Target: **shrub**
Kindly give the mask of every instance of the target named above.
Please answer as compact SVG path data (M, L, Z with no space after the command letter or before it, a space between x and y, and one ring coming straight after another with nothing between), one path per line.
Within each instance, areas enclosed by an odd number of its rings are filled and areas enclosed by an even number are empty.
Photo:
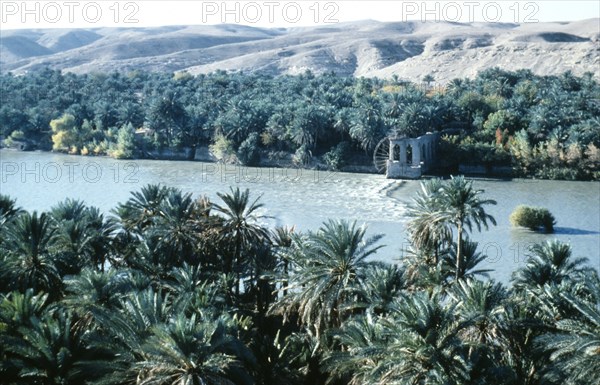
M217 135L214 140L214 144L210 145L209 148L210 153L218 160L225 163L235 163L237 160L236 154L231 141L222 135Z
M312 153L305 144L303 144L296 150L292 158L294 164L301 166L304 165L308 165L310 162L312 157Z
M460 163L467 164L485 164L502 166L511 164L511 157L510 152L506 151L503 147L496 146L495 144L477 143L470 143L469 137L458 145L458 158Z
M349 144L346 142L341 142L336 146L332 147L332 149L324 155L324 160L328 167L333 170L338 170L342 168L346 163L347 154L349 150Z
M237 154L238 159L243 165L250 166L257 166L260 162L259 137L258 133L251 133L248 138L243 141L238 149Z
M50 125L52 133L53 151L62 151L66 152L77 153L76 148L77 137L76 130L76 121L74 116L69 114L65 114L58 119L51 120Z
M133 158L136 149L135 138L135 130L130 122L129 124L123 126L118 130L117 139L117 144L113 150L109 151L109 155L114 158L119 159L129 159Z
M512 212L509 219L512 225L515 226L525 227L537 232L541 227L548 233L554 232L554 226L556 222L554 216L547 209L539 207L533 207L524 205L520 205Z
M5 145L9 147L11 147L14 145L14 141L21 141L25 139L25 135L23 131L19 130L16 130L11 133L9 137L4 140Z

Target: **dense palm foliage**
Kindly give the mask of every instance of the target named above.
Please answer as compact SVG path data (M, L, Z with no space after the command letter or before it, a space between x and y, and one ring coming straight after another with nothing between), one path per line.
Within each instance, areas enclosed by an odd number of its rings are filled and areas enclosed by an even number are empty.
M441 166L452 172L460 165L478 165L492 171L495 166L512 167L514 174L559 179L600 179L600 105L596 102L600 87L592 73L577 77L568 72L558 76L537 76L527 70L511 72L493 68L481 72L473 79L457 79L441 87L395 78L390 79L341 77L331 73L316 75L309 72L296 76L272 76L258 73L252 74L218 72L200 75L141 72L78 75L45 69L18 76L4 74L0 76L0 93L3 97L0 113L0 136L8 146L30 146L83 155L107 154L116 158L163 157L194 158L197 149L207 149L221 161L238 161L246 165L295 163L301 165L324 162L327 167L339 168L348 163L370 165L371 153L378 142L391 132L401 135L415 136L448 128L455 133L443 138Z
M314 384L318 385L443 384L599 384L596 375L600 369L600 277L584 258L574 258L568 244L550 240L529 249L526 263L514 272L510 286L488 279L476 243L460 236L458 226L481 228L495 222L482 207L491 202L462 177L426 182L411 207L407 233L413 249L396 264L372 260L380 247L381 235L367 236L367 228L345 220L328 220L318 230L301 232L289 227L267 228L265 206L247 190L232 189L215 203L168 186L147 185L107 216L79 201L68 199L53 206L49 213L30 213L17 207L15 201L0 195L2 210L0 253L0 379L6 384L137 384L141 385L194 384Z
M562 378L567 377L567 384L600 384L600 379L595 375L600 369L600 310L598 306L600 295L600 286L595 276L596 282L589 280L586 283L591 294L590 298L578 298L565 292L561 295L576 309L573 313L573 317L559 320L556 324L557 333L549 333L541 337L539 341L541 348L551 352L550 358L554 365L548 376L552 381L561 381Z
M256 254L265 251L256 246L267 241L269 237L267 230L258 223L264 216L257 213L263 205L258 202L260 197L251 202L248 189L242 192L239 188L232 189L230 194L217 194L225 202L223 206L216 204L213 206L215 211L221 213L224 217L220 230L220 240L229 248L225 252L223 271L226 274L234 273L236 277L234 284L237 293L239 294L240 284L240 277L243 271L248 270L245 266L249 263L250 258L255 260L259 258Z
M56 228L52 226L51 219L46 213L39 214L34 211L32 214L26 213L16 218L5 230L5 238L3 245L6 252L4 258L5 269L2 274L6 282L10 282L14 288L24 290L31 287L34 291L41 290L51 292L60 288L60 277L52 250L56 240Z
M440 246L452 240L453 228L457 232L456 251L452 257L455 262L455 279L463 278L466 272L463 260L466 254L463 249L467 247L469 259L477 259L474 248L477 246L464 239L465 230L472 230L473 224L480 232L483 227L488 229L488 221L495 225L496 221L493 217L485 212L484 205L497 204L493 199L481 199L480 195L485 191L474 189L471 181L461 176L452 178L447 183L443 183L438 179L433 179L422 184L422 188L409 209L408 216L411 217L407 227L413 245L424 253L433 253L435 257L434 262L436 265L439 261L438 255Z
M357 228L355 223L349 223L345 221L330 221L326 223L315 233L310 233L303 239L296 239L297 250L290 252L289 256L295 273L289 283L282 290L290 291L277 306L289 311L297 312L302 323L312 330L318 339L325 328L339 327L346 316L344 307L351 302L357 295L356 291L361 285L364 279L363 272L368 263L366 259L377 251L378 247L372 247L382 236L376 236L364 240L366 228Z

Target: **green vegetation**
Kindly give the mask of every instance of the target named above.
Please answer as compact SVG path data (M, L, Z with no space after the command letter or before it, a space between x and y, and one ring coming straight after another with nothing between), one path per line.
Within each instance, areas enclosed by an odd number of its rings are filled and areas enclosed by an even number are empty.
M431 76L414 83L397 79L339 77L332 73L316 76L309 72L298 76L279 76L218 72L207 75L176 74L139 72L77 75L46 69L20 76L1 75L0 135L6 145L25 147L35 144L38 148L87 155L108 155L122 158L182 154L193 154L197 148L210 146L214 155L221 161L260 166L261 161L280 162L285 159L304 166L320 166L338 169L348 165L371 165L371 154L377 143L389 133L412 136L453 128L443 139L441 169L451 173L461 164L505 167L518 176L559 179L600 179L600 105L597 101L600 87L590 73L578 78L568 72L558 76L537 76L527 70L508 72L496 68L483 71L474 79L455 79L442 88L430 85Z
M512 225L529 228L531 230L536 231L543 227L546 233L552 233L554 230L554 226L556 223L554 216L547 209L539 207L533 207L524 205L520 205L512 212L509 219Z
M330 169L335 170L340 170L347 162L349 150L350 145L346 142L341 142L335 146L328 152L323 157L325 162Z
M130 122L129 124L123 126L118 130L117 137L117 142L114 150L109 150L108 153L111 157L118 159L126 159L133 158L136 150L135 141L135 130Z
M248 384L376 385L381 384L541 384L598 385L600 368L600 279L597 271L586 265L586 258L573 258L570 246L555 240L533 246L507 286L486 277L489 271L478 268L485 257L466 233L496 222L484 209L493 202L461 176L447 181L436 179L425 182L411 204L406 236L413 245L397 265L371 260L382 246L380 235L368 237L364 226L342 220L328 220L319 229L300 232L288 227L266 228L267 211L260 198L237 188L218 194L219 202L161 185L147 185L106 215L80 201L67 199L43 213L23 211L11 198L0 195L0 375L4 384Z

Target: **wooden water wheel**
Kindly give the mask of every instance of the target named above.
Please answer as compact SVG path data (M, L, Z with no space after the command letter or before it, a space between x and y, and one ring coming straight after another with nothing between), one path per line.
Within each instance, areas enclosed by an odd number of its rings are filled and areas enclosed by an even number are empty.
M376 169L378 173L385 173L387 166L387 162L389 158L390 148L390 140L386 137L381 140L376 146L373 155L373 162Z

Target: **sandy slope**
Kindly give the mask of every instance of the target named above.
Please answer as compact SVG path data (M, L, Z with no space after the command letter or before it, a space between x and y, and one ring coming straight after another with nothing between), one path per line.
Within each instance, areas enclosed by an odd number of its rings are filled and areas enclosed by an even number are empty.
M600 78L600 18L568 23L539 23L531 24L481 23L464 24L443 22L406 22L384 23L373 21L344 23L323 27L276 29L266 29L232 25L115 29L71 30L25 30L3 31L0 40L1 71L19 73L36 70L48 66L78 73L102 71L142 69L174 71L185 70L195 74L212 72L218 69L291 74L303 72L308 69L316 73L331 71L344 75L389 77L394 75L415 80L431 73L437 82L444 82L456 77L472 77L480 70L495 66L510 70L528 68L539 74L557 74L569 69L578 75L588 71Z

